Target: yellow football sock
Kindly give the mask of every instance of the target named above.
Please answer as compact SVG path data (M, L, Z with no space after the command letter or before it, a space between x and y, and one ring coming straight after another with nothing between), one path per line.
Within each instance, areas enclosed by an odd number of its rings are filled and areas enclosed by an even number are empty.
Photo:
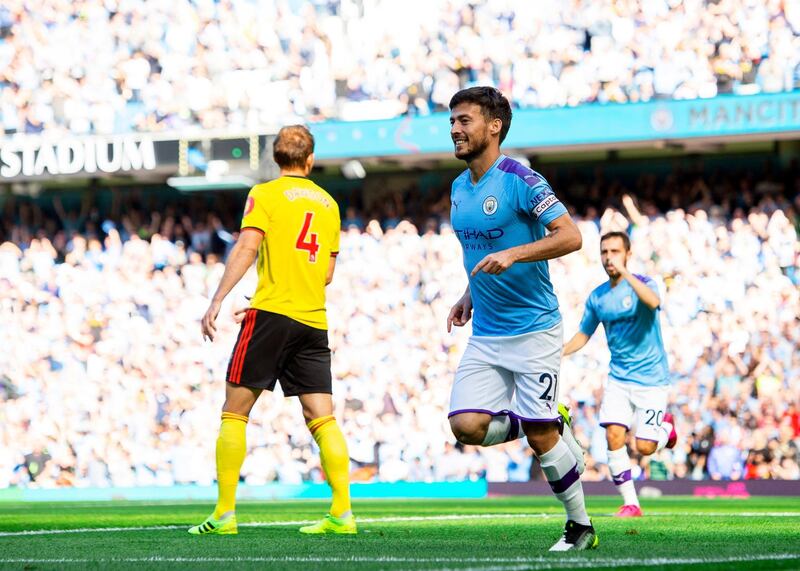
M333 416L325 416L313 420L307 425L319 447L322 466L332 490L332 505L329 513L335 517L340 517L351 511L349 480L349 455L344 437Z
M214 513L214 518L218 519L228 512L235 511L236 493L241 469L246 453L246 425L249 417L223 411L219 435L216 446L216 457L218 488L218 501Z

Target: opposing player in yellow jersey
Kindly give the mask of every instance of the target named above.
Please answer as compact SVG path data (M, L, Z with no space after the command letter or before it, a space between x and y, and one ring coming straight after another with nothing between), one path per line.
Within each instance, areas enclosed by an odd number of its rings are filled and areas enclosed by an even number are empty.
M239 238L228 259L220 284L202 321L203 336L213 340L216 329L215 322L223 300L257 258L258 286L245 315L227 370L226 397L216 449L218 500L214 513L201 524L190 529L189 534L237 534L235 498L241 467L246 453L245 430L250 412L262 390L272 390L279 381L285 396L298 396L307 425L320 448L322 466L332 490L333 500L329 515L316 524L300 528L301 533L313 534L336 533L354 534L357 530L350 503L349 480L349 457L345 440L333 415L331 365L325 306L325 286L332 281L339 246L340 220L338 205L328 193L306 178L314 163L314 138L304 126L291 126L280 129L274 144L273 156L281 170L279 179L253 187L248 196Z

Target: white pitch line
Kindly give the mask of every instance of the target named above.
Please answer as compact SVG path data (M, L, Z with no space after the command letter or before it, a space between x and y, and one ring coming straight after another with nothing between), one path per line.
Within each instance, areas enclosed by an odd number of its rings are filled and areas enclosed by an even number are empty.
M652 512L646 511L644 516L656 516L661 517L678 516L682 517L689 516L724 517L800 517L800 512L693 512Z
M749 557L734 556L723 558L678 558L674 559L664 558L640 559L598 559L594 558L576 559L560 559L550 558L528 559L524 563L512 565L499 565L474 567L432 568L425 571L527 571L531 569L531 563L537 563L536 568L550 570L607 567L656 566L725 564L744 562L775 561L795 560L800 558L800 554L777 554L775 555L757 555ZM503 563L503 560L493 560L492 563Z
M498 514L458 514L427 516L392 516L380 518L358 518L359 524L440 521L480 520L487 519L536 519L563 518L563 514L551 513L538 513L534 514L514 513L500 513ZM97 533L131 531L164 531L188 529L189 525L159 525L157 526L142 526L120 527L52 529L29 530L9 532L0 532L0 537L33 536L84 533ZM781 517L800 518L800 512L647 512L646 517L680 517L691 516L720 517ZM278 527L308 525L317 520L298 520L294 521L251 522L238 523L240 527ZM596 517L610 517L614 514L592 514Z
M559 514L453 514L449 515L429 516L402 516L379 518L358 518L356 522L360 524L377 523L388 523L434 521L466 520L473 519L502 519L545 518L564 517ZM188 529L189 525L164 525L158 526L92 528L56 529L29 530L14 532L0 532L0 537L81 533L113 532L122 531L150 531ZM299 520L295 521L253 522L238 523L239 527L276 527L306 525L316 522L318 520Z
M184 525L180 526L176 525L165 525L163 526L118 527L98 528L47 529L28 530L13 532L0 532L0 537L34 536L43 535L73 534L84 533L99 533L110 532L133 531L150 531L186 529L191 526Z
M800 554L775 554L769 555L740 556L703 558L596 558L544 556L525 558L458 558L436 557L432 558L392 557L369 557L363 556L341 557L290 556L284 557L160 557L114 558L97 559L81 558L58 558L46 559L0 558L0 564L43 563L59 564L112 563L238 563L251 562L274 563L357 563L438 564L488 564L494 567L481 566L472 568L476 571L528 569L532 563L537 563L539 568L552 569L565 568L623 567L634 566L718 564L744 562L800 560ZM458 571L466 571L463 566L459 566ZM503 563L512 565L496 566Z

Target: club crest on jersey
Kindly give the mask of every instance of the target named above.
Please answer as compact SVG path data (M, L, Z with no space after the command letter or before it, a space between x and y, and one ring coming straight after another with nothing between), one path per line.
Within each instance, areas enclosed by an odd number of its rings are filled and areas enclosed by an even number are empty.
M622 305L624 309L629 309L632 307L633 303L632 297L629 295L622 299Z
M484 200L483 205L483 210L484 214L489 215L493 215L497 211L498 205L497 199L493 196L489 196Z

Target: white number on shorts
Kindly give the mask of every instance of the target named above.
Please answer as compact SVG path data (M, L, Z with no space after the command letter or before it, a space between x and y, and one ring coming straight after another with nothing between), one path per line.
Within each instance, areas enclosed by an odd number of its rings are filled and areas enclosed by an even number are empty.
M550 401L554 400L553 397L557 391L557 374L551 375L548 373L543 373L539 378L538 382L541 384L545 384L547 381L547 386L543 393L538 397L542 400Z
M646 420L646 425L653 425L655 420L655 424L659 426L662 424L663 416L664 412L660 410L656 411L655 409L647 409L645 413L651 415Z

